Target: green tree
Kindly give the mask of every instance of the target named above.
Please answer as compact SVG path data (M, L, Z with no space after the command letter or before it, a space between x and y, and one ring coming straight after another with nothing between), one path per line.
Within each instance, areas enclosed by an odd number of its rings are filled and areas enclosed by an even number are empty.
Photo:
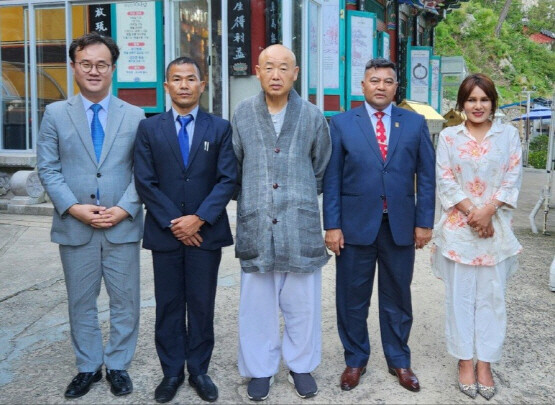
M522 87L535 88L534 97L551 97L555 82L555 52L535 43L528 38L530 32L524 33L522 23L524 15L521 9L522 5L521 0L512 0L506 17L500 26L502 8L509 2L505 0L472 0L462 4L461 8L452 12L435 28L435 53L444 56L462 55L471 73L482 72L492 77L500 95L500 105L521 100ZM540 27L549 29L555 22L555 0L539 0L538 5L528 10L529 27ZM495 30L499 28L499 36L495 36Z
M505 3L503 8L499 16L499 19L494 32L495 32L495 37L499 37L500 32L502 25L506 18L510 8L512 0L505 0Z

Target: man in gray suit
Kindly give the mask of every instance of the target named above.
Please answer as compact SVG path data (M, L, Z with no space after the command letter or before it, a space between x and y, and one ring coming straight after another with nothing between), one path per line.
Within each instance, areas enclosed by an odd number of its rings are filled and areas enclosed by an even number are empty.
M113 395L125 395L132 392L132 382L126 371L134 354L138 334L140 305L139 284L139 242L142 236L143 210L134 185L133 172L133 147L138 124L144 117L143 111L110 95L110 87L119 49L112 39L92 32L74 40L69 48L70 64L80 93L66 101L54 102L47 107L42 121L37 144L38 171L41 180L55 207L51 235L52 242L58 243L66 282L72 342L75 351L78 373L68 386L65 395L68 399L86 395L92 383L100 381L104 364ZM103 278L110 300L110 335L108 343L104 349L98 320L97 299Z

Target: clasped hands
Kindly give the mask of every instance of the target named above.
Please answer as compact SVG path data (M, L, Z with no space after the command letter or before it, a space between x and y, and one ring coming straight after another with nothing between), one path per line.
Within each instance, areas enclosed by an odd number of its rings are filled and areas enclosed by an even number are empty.
M490 205L486 205L483 207L474 209L468 214L467 218L467 222L470 227L476 232L477 232L480 238L488 238L493 236L494 232L492 221L492 217L496 210Z
M103 229L110 228L116 225L130 215L125 210L117 206L115 206L108 208L101 206L89 204L73 204L68 211L69 214L83 223L97 229Z
M200 247L203 239L199 233L200 228L205 222L196 215L187 215L176 218L170 221L172 225L170 228L174 236L184 244L188 246L193 246Z

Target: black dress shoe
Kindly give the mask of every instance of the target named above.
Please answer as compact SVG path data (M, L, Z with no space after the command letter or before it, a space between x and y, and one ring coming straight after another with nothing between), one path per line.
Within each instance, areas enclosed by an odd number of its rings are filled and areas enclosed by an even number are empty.
M114 370L106 369L106 379L110 382L112 395L121 396L129 394L133 391L133 385L129 375L126 370Z
M190 375L188 380L190 385L195 389L200 398L205 401L212 402L216 401L218 398L218 390L216 386L208 375L204 374L205 375L197 375L199 376Z
M68 386L65 392L65 398L77 398L82 396L89 392L92 383L100 381L102 377L102 370L98 370L95 372L81 372L76 375Z
M174 397L179 387L184 381L184 375L176 377L164 377L160 384L158 386L155 391L155 400L160 403L165 403L171 401Z

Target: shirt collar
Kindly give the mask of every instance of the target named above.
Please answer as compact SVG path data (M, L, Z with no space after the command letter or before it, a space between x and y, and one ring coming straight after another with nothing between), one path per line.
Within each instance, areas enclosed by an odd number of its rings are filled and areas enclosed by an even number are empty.
M199 105L197 105L194 109L187 114L188 115L192 115L193 119L193 122L195 122L198 114L199 109ZM177 121L177 118L180 116L174 108L172 105L172 112L174 120L175 121Z
M86 111L94 104L99 104L107 113L111 95L109 94L103 99L99 102L98 103L94 103L86 98L83 94L80 93L85 110Z
M499 122L496 120L494 120L491 127L486 134L486 137L489 136L494 133L502 133L504 130L504 124ZM463 122L455 127L455 132L460 133L465 135L469 135L469 132L465 125L465 121L463 121Z
M365 106L368 113L371 118L376 112L380 111L373 107L366 101L364 101ZM391 116L392 108L392 103L390 103L385 109L381 110L383 112L388 116Z

